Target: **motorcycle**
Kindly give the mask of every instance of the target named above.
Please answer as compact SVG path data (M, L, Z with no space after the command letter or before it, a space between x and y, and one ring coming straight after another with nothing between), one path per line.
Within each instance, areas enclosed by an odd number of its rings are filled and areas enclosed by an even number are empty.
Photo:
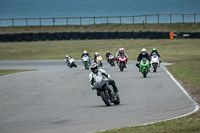
M118 60L120 71L124 71L122 70L125 68L126 64L126 57L123 53L123 55L119 56L119 62Z
M140 71L143 75L144 79L146 77L149 71L149 61L145 58L143 58L140 62Z
M103 58L101 56L97 56L96 58L96 62L99 67L103 67L103 63L102 62Z
M73 67L77 68L77 64L76 66L74 58L69 58L68 61L66 60L67 65L71 68Z
M82 61L84 66L86 70L89 69L90 65L90 57L86 55L85 54L82 58Z
M151 66L153 70L153 72L156 72L158 66L160 66L160 61L158 55L155 53L153 53L151 57Z
M98 96L101 96L102 99L107 106L111 106L112 103L116 104L114 105L119 105L120 103L120 99L119 94L115 93L113 88L110 84L109 86L108 80L107 78L101 75L94 75L95 82L94 85L94 89L98 90L97 91Z
M115 66L115 61L114 63L115 59L113 55L110 55L108 58L108 62L111 66Z

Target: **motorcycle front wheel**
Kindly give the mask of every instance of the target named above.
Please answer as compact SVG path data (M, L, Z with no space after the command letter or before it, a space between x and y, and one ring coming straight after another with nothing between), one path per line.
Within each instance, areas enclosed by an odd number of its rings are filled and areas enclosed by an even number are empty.
M111 98L107 90L103 91L100 91L100 96L101 94L102 99L107 106L111 106Z

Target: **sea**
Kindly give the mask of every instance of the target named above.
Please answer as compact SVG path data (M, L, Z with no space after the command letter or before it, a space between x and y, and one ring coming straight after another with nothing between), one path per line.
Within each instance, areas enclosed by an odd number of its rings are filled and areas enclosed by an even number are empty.
M67 19L68 18L73 17L99 17L99 22L96 18L95 23L109 22L104 18L100 18L101 17L124 16L135 16L142 15L161 14L200 14L200 0L0 0L0 26L7 25L11 25L14 23L15 25L36 24L42 23L43 25L47 24L60 24L61 20L68 24L80 24L80 18L76 20L74 19ZM133 21L133 18L125 17L120 20L123 23L132 23L132 21L140 23L144 22L146 18L141 18L137 20L137 16ZM185 17L183 21L194 21L195 16L195 21L200 22L200 16L196 15L191 16L189 15L189 18ZM160 18L159 22L164 23L170 21L168 15L162 15L158 17ZM89 19L82 19L81 24L90 24L94 23L94 19L87 18ZM182 21L182 15L174 17L173 22ZM119 19L120 18L114 18L109 20L110 23L115 22L119 22ZM157 22L157 16L147 20L150 22ZM42 22L38 20L32 18L43 18ZM18 19L20 20L14 20L14 22L10 20L3 20L6 19ZM62 19L54 19L53 22L51 18L62 18ZM29 22L25 22L25 18L28 18ZM50 19L43 19L44 18L48 18ZM66 19L62 20L64 17ZM20 19L24 19L23 21Z

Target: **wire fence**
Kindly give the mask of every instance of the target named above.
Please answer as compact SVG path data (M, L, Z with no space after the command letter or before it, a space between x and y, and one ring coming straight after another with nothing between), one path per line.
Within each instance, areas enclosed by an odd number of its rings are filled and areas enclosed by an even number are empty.
M5 27L26 26L49 26L68 25L84 25L112 23L119 24L141 24L141 23L145 24L149 24L172 23L200 23L200 14L153 14L151 15L146 15L126 16L116 16L96 17L73 17L53 18L22 18L4 19L0 19L0 27Z

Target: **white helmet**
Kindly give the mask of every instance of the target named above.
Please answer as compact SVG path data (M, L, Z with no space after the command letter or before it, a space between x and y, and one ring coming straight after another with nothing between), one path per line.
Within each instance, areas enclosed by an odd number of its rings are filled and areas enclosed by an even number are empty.
M146 53L146 49L144 47L141 51L144 56Z
M87 54L85 53L87 53L86 49L83 53Z
M97 53L96 51L95 55L99 55L98 51Z

